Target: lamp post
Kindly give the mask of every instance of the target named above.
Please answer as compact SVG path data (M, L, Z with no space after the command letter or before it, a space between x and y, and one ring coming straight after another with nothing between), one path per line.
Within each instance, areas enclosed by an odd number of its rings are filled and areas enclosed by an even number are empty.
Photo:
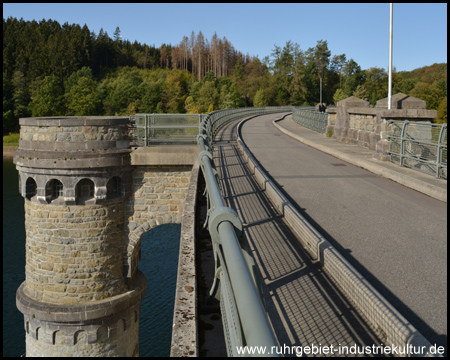
M320 105L322 105L322 76L320 76Z
M388 91L388 109L391 109L392 97L392 53L393 33L393 3L390 3L390 25L389 46L389 70Z

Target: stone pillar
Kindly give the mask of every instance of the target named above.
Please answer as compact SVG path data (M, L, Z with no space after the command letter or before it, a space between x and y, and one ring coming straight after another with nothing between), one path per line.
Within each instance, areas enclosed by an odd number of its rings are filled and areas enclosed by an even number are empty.
M140 272L131 282L126 282L123 272L124 233L125 229L124 208L125 201L132 191L132 167L130 161L128 117L52 117L19 119L21 124L19 147L14 154L14 160L20 176L20 190L25 199L26 257L26 279L17 291L16 302L18 308L24 315L24 326L26 334L26 356L139 356L138 334L140 302L146 290L146 279Z
M352 96L343 100L342 100L337 103L336 113L336 117L334 131L334 138L340 141L348 141L348 131L350 127L349 119L350 120L348 109L351 108L358 108L360 107L365 108L369 107L369 102L360 99L354 96Z

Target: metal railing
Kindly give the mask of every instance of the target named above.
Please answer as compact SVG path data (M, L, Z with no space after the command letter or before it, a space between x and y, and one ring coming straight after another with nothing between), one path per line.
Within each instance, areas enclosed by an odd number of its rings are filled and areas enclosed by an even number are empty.
M239 118L271 113L302 111L306 110L314 114L314 107L295 108L291 106L280 107L241 108L216 111L206 115L202 114L138 114L130 116L135 144L141 146L160 143L191 142L196 139L200 149L198 157L206 185L205 191L208 205L207 218L203 227L208 227L212 240L215 264L215 279L209 294L212 295L219 283L220 288L222 320L228 356L239 356L238 347L259 346L269 349L279 345L263 305L259 290L261 286L257 282L258 275L254 271L254 261L245 246L245 241L241 241L242 224L236 212L226 206L221 192L218 175L213 159L213 141L218 131L229 122ZM276 356L280 355L266 353L265 355ZM310 115L311 120L316 119Z
M314 107L295 107L293 111L293 120L300 125L320 133L326 133L326 128L328 124L328 113L320 112L316 112Z
M447 124L437 124L396 120L388 120L390 129L387 139L389 140L390 146L387 152L390 156L392 162L399 165L415 169L433 175L437 178L442 178L447 179Z
M130 116L130 122L132 126L133 139L136 146L147 146L152 144L171 143L195 143L200 129L199 127L208 114L136 114ZM212 129L219 127L222 123L242 116L284 111L293 112L293 117L294 121L301 125L324 134L327 123L327 113L320 113L315 111L315 107L300 107L286 106L279 107L243 108L222 110L213 112L209 114L214 121L211 123ZM215 114L220 114L220 119Z
M204 114L136 114L130 116L130 122L133 127L133 139L136 146L147 146L151 144L172 143L195 143L199 130L199 125L206 115Z
M239 240L242 230L242 224L236 212L230 208L225 207L219 184L218 174L215 168L212 149L214 138L220 128L235 119L267 113L280 112L291 112L293 107L266 107L262 108L251 108L231 109L212 112L202 121L197 139L200 150L198 158L205 179L208 208L207 219L205 223L211 236L213 247L216 277L212 286L210 293L212 295L217 285L216 279L219 279L221 294L221 309L228 356L240 356L237 350L238 347L250 346L265 346L267 350L278 345L277 339L266 313L259 294L256 274L251 271L253 261ZM267 354L265 355L276 356L276 354Z

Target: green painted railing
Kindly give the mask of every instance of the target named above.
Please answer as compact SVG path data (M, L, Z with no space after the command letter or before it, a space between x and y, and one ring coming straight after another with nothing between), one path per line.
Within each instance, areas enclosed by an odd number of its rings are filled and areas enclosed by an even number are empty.
M221 309L228 356L241 356L238 352L238 348L249 346L259 346L268 349L266 356L278 356L269 352L273 347L278 346L278 342L263 305L256 282L257 276L250 271L253 260L243 247L243 242L239 241L242 230L242 224L235 211L225 206L219 183L218 175L214 165L212 147L215 135L223 126L236 119L263 114L279 112L292 112L292 107L266 107L262 108L253 108L233 109L217 111L208 114L201 123L198 141L200 152L198 157L205 180L208 203L208 215L206 224L212 239L215 263L215 271L216 277L211 290L211 295L218 285L216 279L219 279L221 298Z
M136 114L130 116L130 122L133 126L133 139L136 146L147 146L152 144L171 143L196 143L196 138L199 132L199 126L202 120L205 118L206 114Z
M320 112L316 112L315 107L295 107L293 110L293 120L300 125L320 133L326 133L326 128L328 124L328 113Z
M390 131L387 137L389 141L390 147L387 152L390 156L392 162L402 166L409 167L433 175L437 178L442 178L447 179L447 124L438 124L394 120L389 120Z

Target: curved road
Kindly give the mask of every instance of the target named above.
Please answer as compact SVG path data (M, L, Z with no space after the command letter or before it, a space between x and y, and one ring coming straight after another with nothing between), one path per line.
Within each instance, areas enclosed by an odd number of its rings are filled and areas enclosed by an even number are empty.
M272 119L279 118L279 114L257 116L246 122L242 129L242 138L255 157L300 211L375 288L433 344L447 346L447 205L444 203L307 146L278 131L272 124Z

